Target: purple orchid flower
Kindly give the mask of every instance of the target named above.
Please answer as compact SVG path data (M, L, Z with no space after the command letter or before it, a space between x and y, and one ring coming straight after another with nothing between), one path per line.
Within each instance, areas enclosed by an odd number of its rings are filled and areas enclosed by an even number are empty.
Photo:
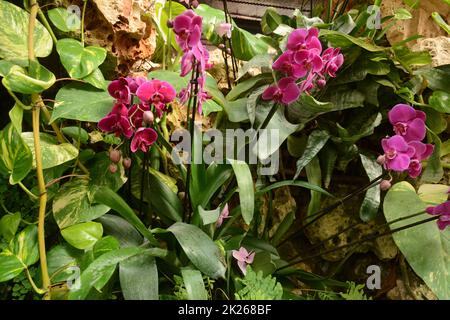
M324 67L321 73L324 75L327 74L331 77L336 77L336 73L343 64L344 62L344 57L340 52L340 48L328 48L323 52L322 56L322 60L324 64Z
M183 51L187 51L198 45L200 41L201 37L202 25L202 17L197 15L191 10L187 10L175 18L173 22L173 29L176 35L177 42Z
M320 54L322 50L322 46L319 39L318 40L319 30L316 28L312 28L308 29L300 28L295 30L289 35L287 43L287 49L294 51L305 50L315 50L316 54Z
M411 158L409 167L408 172L410 177L415 178L419 176L422 170L422 166L421 161L425 160L430 157L434 149L434 145L429 144L425 144L419 141L411 141L408 145L413 147L415 151Z
M287 105L297 100L301 93L299 88L295 82L293 78L286 77L279 80L277 84L270 86L263 92L262 97L263 100L271 100L282 103Z
M426 133L426 129L425 125L426 115L423 111L419 111L408 105L404 104L397 104L389 111L388 115L390 123L394 126L394 131L397 135L401 135L407 142L412 141L420 141L425 138Z
M130 147L130 148L133 153L139 150L143 151L144 153L148 151L149 147L150 146L156 141L158 136L155 130L151 128L147 128L141 127L135 133L131 142Z
M222 210L219 215L218 219L216 223L216 227L219 228L223 223L224 219L226 219L230 218L229 215L229 209L228 204L225 204L224 208Z
M130 138L132 136L133 132L131 125L128 119L128 108L123 104L118 103L114 105L113 109L108 114L98 122L98 128L104 132L113 132L116 136L120 136L122 133L126 138Z
M295 62L303 73L305 74L309 72L317 73L321 71L323 67L323 63L322 59L315 49L310 49L312 50L301 50L296 52L293 57Z
M233 256L237 261L237 263L241 271L245 276L246 273L246 269L247 265L253 263L254 258L255 254L254 252L250 252L250 253L243 247L241 247L238 251L236 250L232 250L232 254Z
M437 224L439 229L442 230L446 229L446 227L450 225L450 201L447 201L443 203L433 207L427 207L426 210L427 213L433 215L438 215L440 216L438 220L437 219Z
M108 91L109 93L113 98L117 99L118 103L120 103L129 104L131 100L130 88L128 87L128 83L126 79L122 77L118 78L120 79L114 80L108 85Z
M143 115L145 111L150 111L150 109L149 105L143 104L134 104L128 111L128 117L131 124L133 128L140 128L143 124Z
M383 149L385 153L385 160L384 165L386 169L401 172L408 169L411 161L410 159L415 154L415 149L406 142L402 136L396 135L389 138L382 139L381 143Z
M167 82L155 79L150 81L147 81L140 85L136 92L136 94L139 98L144 104L152 104L155 108L158 117L162 117L162 113L165 109L165 105L173 101L176 96L176 92L172 85Z
M275 70L285 73L289 77L300 78L306 75L307 71L303 66L297 64L294 60L294 52L288 50L279 56L277 60L273 63L272 68Z

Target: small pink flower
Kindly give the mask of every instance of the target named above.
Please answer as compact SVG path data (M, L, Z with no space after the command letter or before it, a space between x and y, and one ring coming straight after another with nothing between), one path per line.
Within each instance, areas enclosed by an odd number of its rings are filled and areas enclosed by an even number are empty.
M401 135L407 142L412 141L421 141L425 137L426 133L426 129L425 125L426 115L424 112L416 110L412 107L408 105L404 104L397 104L389 111L388 115L390 123L394 126L394 131L397 135Z
M246 273L246 269L247 265L253 263L254 258L255 254L254 252L250 252L250 253L243 247L241 247L238 251L236 250L232 250L232 254L233 256L237 261L239 267L241 271L245 276Z
M112 81L108 86L108 91L111 96L116 99L117 99L118 103L120 103L129 104L131 100L130 88L128 87L128 83L126 79L122 77L120 78Z
M141 127L135 133L131 142L130 147L130 148L133 153L139 150L144 151L142 152L147 152L150 146L156 141L158 136L155 130L151 128L147 128Z
M340 53L340 49L338 48L328 48L323 52L322 56L322 60L324 64L324 67L321 73L325 75L326 74L327 74L331 77L336 77L336 73L341 66L342 66L344 62L344 58L342 54Z
M316 50L300 50L295 53L293 57L295 62L304 73L305 75L308 71L309 72L317 73L322 70L323 66L323 62L322 59Z
M128 111L128 117L132 127L136 129L141 127L143 124L143 114L145 111L149 111L150 109L149 105L143 104L134 104Z
M147 79L143 77L125 77L126 80L131 93L134 94L135 94L137 90L140 85L147 81Z
M173 22L173 29L176 35L176 39L183 51L189 50L198 45L199 41L200 43L202 28L202 17L197 15L191 10L186 10L180 15L175 18Z
M219 215L218 219L216 223L216 227L219 228L223 223L224 219L226 219L230 218L229 215L229 209L228 204L225 204L225 205L220 214Z
M447 229L445 228L450 225L450 201L447 201L443 203L433 207L427 207L426 210L427 213L433 215L438 215L440 216L437 222L438 228L441 230Z
M162 112L165 108L165 105L173 101L176 96L176 92L172 85L167 82L155 79L153 80L147 81L140 85L136 92L136 94L139 98L144 104L152 104L155 108L158 116L162 116Z
M382 139L381 143L383 149L385 153L385 165L384 163L386 169L401 172L408 169L411 161L410 160L413 155L414 155L415 151L414 147L410 146L403 138L402 136L396 135L389 138Z
M285 104L289 104L297 100L301 93L293 78L286 77L279 80L277 84L270 86L263 92L262 97L263 100L271 100Z
M126 138L130 138L132 136L133 132L131 125L128 118L128 108L123 104L118 104L114 105L113 109L108 114L98 122L98 128L104 132L113 132L116 136L120 136L122 133Z
M231 38L232 26L230 23L221 23L216 26L216 33L220 36L218 37L222 37L226 36L227 38Z
M187 51L189 52L184 53L181 59L181 69L180 76L183 77L187 75L193 69L194 57L195 59L194 54L192 51Z
M421 161L425 160L430 157L434 149L434 145L429 144L425 144L421 142L417 141L411 141L408 145L413 147L415 151L411 159L408 171L410 177L415 178L419 176L422 170L422 166Z

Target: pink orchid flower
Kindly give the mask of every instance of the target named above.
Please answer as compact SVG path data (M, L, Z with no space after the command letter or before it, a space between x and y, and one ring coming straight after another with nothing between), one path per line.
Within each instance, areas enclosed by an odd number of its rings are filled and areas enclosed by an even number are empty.
M137 90L140 85L147 81L147 79L143 77L125 77L126 80L131 93L134 94L135 94Z
M202 17L197 15L191 10L186 10L180 15L175 18L173 22L173 29L176 35L176 39L183 51L189 50L198 45L199 41L200 43L202 28Z
M155 79L153 80L147 81L140 85L136 92L136 94L139 98L144 104L151 104L155 107L157 115L160 117L165 108L165 105L173 101L176 96L176 92L172 85L167 82Z
M287 49L294 51L305 50L314 50L316 54L320 54L322 51L322 46L319 39L318 40L319 30L316 28L312 28L308 29L300 28L293 31L288 37L287 45Z
M285 73L289 77L300 78L306 75L307 71L304 67L298 64L294 60L294 52L289 50L279 56L277 60L273 63L272 68L275 70Z
M415 151L411 158L409 167L408 172L410 177L415 178L419 176L422 170L422 166L421 161L425 160L430 157L434 149L434 145L429 144L425 144L419 141L411 141L408 145L413 147Z
M322 59L318 53L314 50L301 50L296 52L293 56L295 62L303 73L305 74L310 71L310 72L317 73L321 71L323 67L323 63Z
M229 209L228 204L225 204L225 205L220 214L219 215L218 219L216 223L216 227L219 228L223 223L224 219L226 219L230 218L229 215Z
M241 271L245 276L246 272L247 265L253 263L254 258L255 254L254 252L249 252L243 247L241 247L238 251L236 250L232 250L232 254L233 256L237 261L237 263Z
M381 143L383 149L385 153L385 160L384 165L386 169L401 172L408 169L410 165L411 159L415 152L415 149L406 142L402 136L396 135L389 138L382 139Z
M143 124L143 115L145 111L150 111L150 109L149 105L143 104L134 104L128 111L128 115L130 123L131 123L132 127L136 128L140 128Z
M137 151L137 150L141 150L143 152L147 152L150 146L156 141L158 136L155 130L151 128L147 128L141 127L135 133L131 142L130 147L130 148L133 153Z
M426 210L427 213L433 215L438 215L440 216L437 222L438 228L441 230L447 229L445 228L450 225L450 201L447 201L443 203L433 207L427 207Z
M122 133L126 138L130 138L132 136L133 132L131 125L128 118L128 109L125 104L115 104L111 111L103 118L98 122L98 128L104 132L113 132L116 136L120 136Z
M322 60L324 64L324 67L321 73L324 75L327 74L331 77L336 77L336 73L343 64L344 62L344 58L342 54L340 53L340 49L338 48L328 48L323 52L322 56Z
M262 97L263 100L271 100L282 103L287 105L297 100L300 95L300 90L295 82L293 78L286 77L279 80L277 84L270 86L263 92Z
M232 24L228 23L221 23L216 26L216 32L221 38L225 36L228 38L231 38L232 33Z
M408 105L404 104L396 104L388 113L389 121L394 127L394 131L397 135L401 135L407 142L412 141L421 141L425 137L426 133L426 129L425 125L426 115L423 111L419 111Z
M126 79L122 77L118 78L120 79L114 80L108 85L108 91L109 93L113 98L117 99L118 103L120 103L129 104L131 100L130 88L128 87L128 83Z

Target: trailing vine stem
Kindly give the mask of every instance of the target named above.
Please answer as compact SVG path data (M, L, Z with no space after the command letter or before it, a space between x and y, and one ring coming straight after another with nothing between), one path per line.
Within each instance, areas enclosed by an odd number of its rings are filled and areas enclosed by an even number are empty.
M83 4L81 20L80 26L81 28L80 32L81 34L81 43L84 48L85 39L84 34L84 27L85 15L87 3L88 0L83 0L84 3Z
M39 255L41 268L43 289L46 293L43 298L49 301L50 297L49 290L51 285L48 271L45 244L45 218L47 198L47 194L43 171L42 155L40 141L40 105L37 103L42 100L38 94L31 94L32 108L32 125L36 164L36 173L38 182L39 194L38 234ZM33 61L35 59L33 37L37 13L39 8L36 0L30 0L30 12L28 36L28 55L29 61Z

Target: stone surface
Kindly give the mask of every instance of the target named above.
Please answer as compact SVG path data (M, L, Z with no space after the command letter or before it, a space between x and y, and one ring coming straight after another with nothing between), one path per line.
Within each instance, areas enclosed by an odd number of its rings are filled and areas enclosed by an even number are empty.
M432 58L432 64L434 68L441 65L450 64L450 37L441 36L439 37L422 39L418 39L417 43L412 47L412 50L417 51L427 51L431 54Z
M152 12L154 4L154 0L94 0L88 4L85 21L85 34L87 44L93 44L102 46L108 50L110 60L116 59L117 70L119 74L126 75L137 61L141 61L150 58L155 49L156 41L156 32L152 25L150 16Z
M438 26L431 17L431 13L437 11L447 22L450 22L450 7L440 0L428 0L424 1L420 1L420 7L411 11L413 18L408 20L403 20L397 21L393 27L389 29L386 35L390 43L392 44L396 43L416 34L421 35L425 38L432 38L446 35L445 31ZM381 12L383 17L391 15L399 8L409 8L404 4L403 0L383 0L381 7ZM411 46L416 45L416 41L411 41L406 45ZM386 22L387 24L391 22Z

